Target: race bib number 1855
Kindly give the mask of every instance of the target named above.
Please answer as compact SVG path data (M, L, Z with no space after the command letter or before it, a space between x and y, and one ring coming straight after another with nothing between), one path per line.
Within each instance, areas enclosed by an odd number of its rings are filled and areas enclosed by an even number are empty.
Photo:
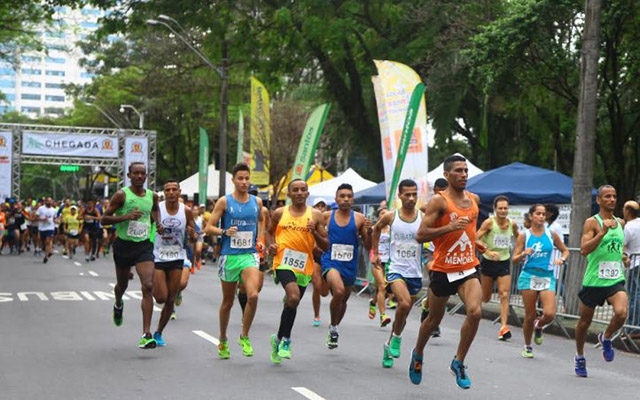
M297 251L290 249L285 249L282 260L282 265L284 265L295 269L304 270L306 266L308 255L305 253Z

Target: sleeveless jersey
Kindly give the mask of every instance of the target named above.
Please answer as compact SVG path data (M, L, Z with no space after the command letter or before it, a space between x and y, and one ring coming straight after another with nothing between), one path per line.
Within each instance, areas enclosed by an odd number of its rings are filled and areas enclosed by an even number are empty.
M66 228L65 232L71 235L76 236L79 234L81 221L78 218L78 214L73 215L70 213L64 217L63 222L67 225Z
M530 270L553 271L555 267L552 262L552 253L554 248L553 239L553 234L546 226L542 235L540 236L535 236L530 229L525 229L525 249L531 248L533 249L533 253L526 256L524 260L523 270Z
M379 258L382 263L385 263L389 261L390 251L390 235L389 230L385 232L381 232L380 234L378 248L378 252Z
M321 261L323 269L335 266L345 267L349 270L353 271L357 271L359 250L358 233L356 225L354 210L351 210L348 224L343 227L339 226L335 220L335 211L332 211L328 228L329 250L322 254Z
M237 233L233 236L229 236L223 235L221 241L221 254L226 255L232 255L252 253L256 253L256 241L257 235L259 214L260 210L255 196L249 194L249 200L244 203L239 202L231 195L226 195L226 208L222 218L221 227L224 229L228 229L233 226L237 227Z
M390 226L389 263L388 273L396 273L405 278L422 278L421 245L414 239L420 225L422 216L421 212L417 211L417 215L414 221L408 222L401 219L399 210L395 210L394 219Z
M479 263L475 253L476 229L477 218L479 213L477 204L469 192L465 191L465 195L471 200L471 206L468 208L460 208L450 199L444 193L440 193L447 203L447 209L443 216L439 217L434 224L436 228L448 225L452 221L461 217L469 217L469 222L463 230L457 230L438 237L432 241L435 247L434 254L434 259L431 270L447 273L465 271L477 266Z
M164 230L164 234L156 234L154 241L154 261L158 263L182 260L186 258L185 246L185 241L187 226L187 221L185 211L184 203L179 203L177 213L174 215L169 214L166 207L166 202L164 201L159 203L160 216L160 220Z
M125 201L122 207L115 211L115 215L119 216L127 214L131 212L136 208L143 214L138 220L128 220L117 223L116 228L117 237L123 240L136 242L140 242L151 239L155 233L155 225L151 224L151 211L153 207L153 191L146 189L144 196L140 197L133 193L129 187L125 187L123 191L125 195Z
M624 237L624 232L619 220L617 220L617 224L615 228L610 228L598 245L587 257L587 265L583 281L583 286L594 287L608 287L625 280L624 271L622 260ZM601 227L603 227L603 221L599 214L593 216Z
M307 222L312 220L312 207L308 207L303 215L299 217L292 216L289 210L291 206L286 206L283 210L282 216L276 228L275 238L278 249L273 261L273 269L288 269L303 275L312 276L314 268L313 257L313 251L315 244L314 234L307 229Z
M496 217L491 217L492 223L492 228L483 239L483 241L487 246L487 250L496 251L499 255L499 261L504 261L510 259L511 238L513 235L513 222L507 217L508 225L507 229L501 230ZM485 254L483 257L488 259Z

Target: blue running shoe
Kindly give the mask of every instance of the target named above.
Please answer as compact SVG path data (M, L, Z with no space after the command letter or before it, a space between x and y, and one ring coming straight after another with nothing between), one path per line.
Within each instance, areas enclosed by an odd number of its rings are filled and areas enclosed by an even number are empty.
M614 360L615 353L612 345L612 341L609 339L605 339L603 333L602 333L598 335L598 340L602 347L603 357L605 361L610 362Z
M575 372L577 376L586 378L588 376L586 366L586 360L584 356L576 356L574 357L575 365Z
M466 372L466 367L463 363L459 361L454 357L451 363L450 368L451 373L456 376L456 385L462 389L469 389L471 386L471 381Z
M416 353L414 348L412 351L411 360L409 366L409 377L412 383L418 386L421 382L422 377L422 373L423 357L419 357Z
M163 338L161 333L159 332L155 332L153 336L154 340L155 339L157 346L162 347L166 346L166 343Z

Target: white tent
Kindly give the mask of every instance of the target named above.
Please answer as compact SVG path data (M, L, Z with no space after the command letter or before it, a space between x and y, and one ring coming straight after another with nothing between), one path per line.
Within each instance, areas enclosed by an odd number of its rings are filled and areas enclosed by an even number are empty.
M428 181L430 187L433 187L435 181L439 178L443 178L443 171L444 173L443 164L445 163L441 163L440 165L428 173L427 177ZM478 175L485 172L473 164L467 159L467 165L469 170L468 174L468 178ZM459 155L465 157L459 153L455 153L455 155Z
M315 199L321 197L329 203L334 202L336 191L339 186L344 183L350 184L353 188L354 193L363 190L367 189L376 185L376 183L362 178L356 171L351 168L349 168L342 174L334 178L309 187L310 194L307 203L312 204Z
M219 192L219 171L215 169L215 164L210 164L208 168L208 179L207 192L209 198L218 198ZM180 182L181 192L183 195L187 195L192 200L194 193L199 192L199 174L196 173ZM234 187L232 180L232 174L226 171L226 179L225 188L226 194L232 194ZM204 203L203 199L200 199L200 203Z

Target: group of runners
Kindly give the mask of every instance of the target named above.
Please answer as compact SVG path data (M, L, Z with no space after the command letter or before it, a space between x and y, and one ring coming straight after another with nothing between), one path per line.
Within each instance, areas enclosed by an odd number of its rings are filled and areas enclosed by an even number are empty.
M434 257L428 265L429 281L427 302L417 338L411 352L409 378L414 385L421 382L426 345L440 324L450 296L457 294L465 305L466 316L462 325L457 350L449 365L459 387L467 390L471 385L465 361L479 326L483 301L488 302L496 282L501 303L502 321L498 338L505 341L511 337L507 322L510 262L523 264L517 280L525 306L523 357L533 358L532 340L539 345L543 342L543 328L555 318L556 264L565 263L569 254L560 236L548 229L545 206L535 204L530 210L531 226L522 233L508 217L508 198L498 196L494 203L495 216L483 222L478 231L479 197L466 190L468 171L466 160L456 154L444 161L445 188L433 197L422 210L417 208L418 186L413 180L403 180L398 185L399 208L381 213L375 225L362 214L353 210L354 196L352 187L346 183L338 187L335 198L336 208L329 211L307 205L309 194L307 182L293 179L287 186L290 203L270 213L252 189L249 166L241 162L232 168L233 193L218 200L203 230L206 235L219 237L221 247L218 270L223 297L219 309L219 334L218 357L228 359L231 353L227 332L233 302L238 296L243 312L241 331L238 341L244 356L254 356L250 333L263 283L266 257L271 255L274 280L284 288L283 306L279 323L270 338L270 358L274 365L292 357L292 333L299 304L309 284L320 276L318 288L325 286L331 294L330 315L326 344L330 350L338 347L339 331L357 275L360 246L371 249L371 259L382 295L377 298L377 306L384 302L385 292L392 292L397 305L389 338L382 345L382 366L389 369L401 355L403 331L411 308L422 289L424 243L431 243ZM113 244L117 281L114 290L113 322L119 327L123 321L123 295L128 286L130 269L134 266L142 284L143 335L138 343L141 348L164 346L163 332L184 287L183 276L188 238L197 238L195 219L188 206L181 203L179 182L171 179L163 184L164 201L160 202L156 194L144 188L147 167L141 163L132 163L127 171L132 185L117 192L102 215L102 223L115 226L117 236ZM588 262L580 298L580 318L576 331L575 374L587 377L584 345L595 307L607 301L614 307L614 317L599 338L606 362L614 359L611 337L624 323L627 311L624 285L623 222L615 218L616 192L610 185L598 189L599 213L585 222L581 250ZM157 328L152 333L151 320L154 299L164 305ZM389 324L385 310L380 306L381 324ZM535 314L538 300L542 305L542 315ZM560 253L555 259L552 255L554 249Z

